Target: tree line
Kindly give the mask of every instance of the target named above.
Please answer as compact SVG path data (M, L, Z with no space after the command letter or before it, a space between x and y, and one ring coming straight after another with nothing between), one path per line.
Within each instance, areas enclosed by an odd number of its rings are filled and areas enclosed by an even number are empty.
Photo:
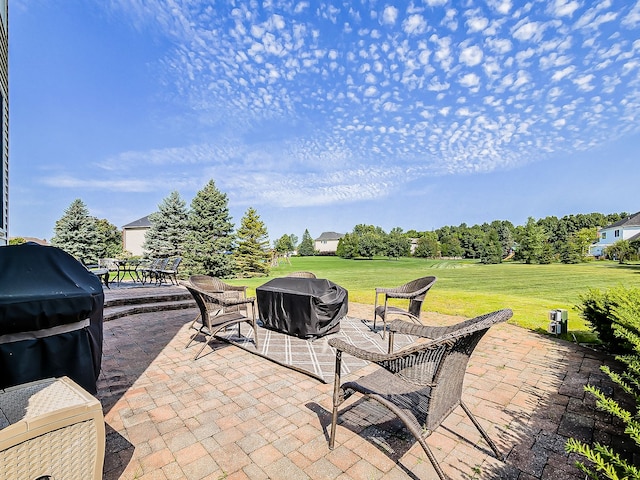
M158 206L158 210L148 216L152 227L146 232L143 248L146 258L182 257L181 269L186 275L203 274L219 277L268 275L270 252L267 229L254 208L248 208L236 231L229 212L227 195L216 188L214 180L210 180L194 197L189 208L177 191L171 192ZM100 258L124 257L132 255L122 250L122 234L117 228L106 221L91 217L83 201L77 198L65 211L62 217L56 222L51 243L71 254L86 264L96 264Z
M597 240L597 229L625 218L628 214L623 212L610 214L597 213L570 215L560 218L550 216L536 220L530 216L525 225L517 226L508 221L502 220L470 226L465 223L455 226L446 226L430 231L404 230L398 226L387 233L379 226L359 224L340 239L336 254L343 258L372 258L378 255L394 259L411 255L424 258L455 258L476 259L484 263L499 263L508 258L528 263L544 264L553 262L576 263L586 260L590 244ZM295 234L284 234L270 246L267 228L254 208L247 209L236 231L229 212L227 195L217 188L211 179L194 197L189 207L177 191L171 192L158 206L158 210L149 216L151 227L146 233L143 247L146 258L183 257L182 272L186 274L205 274L219 277L268 275L270 268L279 257L291 255L309 256L317 254L314 241L306 228L299 243ZM107 220L92 217L83 201L77 198L56 223L51 242L86 263L95 264L101 258L119 258L132 255L122 250L122 232ZM604 253L621 261L637 257L638 245L628 245L618 241Z
M603 227L627 217L627 212L608 214L597 213L568 215L561 218L550 216L537 220L530 216L525 225L515 226L509 221L501 220L470 226L464 223L457 226L445 226L432 231L401 230L398 226L387 233L379 226L358 224L340 240L336 254L344 258L372 258L378 255L394 258L411 255L426 258L458 258L475 259L488 264L501 263L506 257L526 263L545 264L558 261L565 263L580 263L588 257L590 245L598 239L598 227ZM604 251L607 256L621 260L636 258L639 245L631 245L621 240Z

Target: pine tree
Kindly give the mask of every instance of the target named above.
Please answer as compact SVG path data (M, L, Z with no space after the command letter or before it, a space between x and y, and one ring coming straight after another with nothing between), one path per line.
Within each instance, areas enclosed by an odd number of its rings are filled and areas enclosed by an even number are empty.
M198 274L204 274L222 278L229 277L233 272L233 260L231 256L233 245L233 224L229 213L227 196L216 188L214 181L210 180L196 195L191 203L191 208L188 215L188 233L185 240L184 249L184 267L189 275Z
M82 200L76 198L65 211L62 217L56 221L54 229L54 235L51 241L52 245L61 249L87 264L93 264L97 263L101 249L96 219L89 215L88 209Z
M234 256L237 270L241 276L248 277L268 275L269 271L269 245L267 228L260 218L255 209L249 208L241 220L241 225L237 232L238 243Z
M151 228L145 233L145 241L143 247L147 255L151 257L171 257L182 256L183 252L183 248L188 231L188 214L186 206L186 202L182 199L177 191L174 191L158 205L158 211L149 215L149 220L151 224Z
M305 230L301 242L298 248L298 254L301 256L313 256L315 253L315 249L313 240L310 235L307 228Z

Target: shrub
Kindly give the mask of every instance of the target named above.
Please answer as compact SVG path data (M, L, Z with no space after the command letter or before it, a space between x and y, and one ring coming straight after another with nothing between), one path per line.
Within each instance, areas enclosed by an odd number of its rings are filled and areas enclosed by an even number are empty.
M638 414L640 413L640 289L632 289L616 288L604 293L594 304L599 303L598 309L606 305L611 319L611 329L614 336L629 346L630 353L615 357L624 366L621 373L614 372L604 365L600 368L635 401L635 411L632 412L621 407L618 402L607 396L599 389L590 385L585 386L585 390L595 396L597 407L621 420L625 427L624 433L629 436L637 448L640 447L640 423ZM572 438L567 441L565 448L568 453L576 453L586 459L588 463L579 461L575 464L588 476L595 479L600 478L619 479L640 478L640 469L624 456L631 452L618 452L615 447L606 446L596 442L592 446ZM593 297L592 291L589 298Z
M580 296L581 303L575 307L580 311L580 316L589 324L591 328L598 336L604 346L608 351L617 353L628 352L632 349L631 345L621 337L614 334L614 325L617 319L613 314L614 309L625 299L631 296L639 296L638 290L628 289L624 287L616 287L603 292L597 289L591 289L584 295Z

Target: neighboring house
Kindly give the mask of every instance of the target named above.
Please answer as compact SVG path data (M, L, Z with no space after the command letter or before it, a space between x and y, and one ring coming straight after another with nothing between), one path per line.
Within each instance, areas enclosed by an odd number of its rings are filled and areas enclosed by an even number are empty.
M151 228L151 223L147 215L122 227L123 245L123 250L129 252L135 256L144 256L143 247L146 232Z
M339 240L345 235L334 232L323 232L315 241L315 249L321 254L335 254L337 250Z
M640 239L640 212L638 212L599 230L598 234L599 238L598 242L591 245L589 249L589 253L597 257L603 255L604 249L618 241L623 240L632 241Z

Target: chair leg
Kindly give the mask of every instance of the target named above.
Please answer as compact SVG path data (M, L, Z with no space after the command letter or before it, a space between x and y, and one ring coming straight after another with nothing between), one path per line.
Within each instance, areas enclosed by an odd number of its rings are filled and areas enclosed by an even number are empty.
M338 413L338 408L341 403L341 397L339 392L341 380L340 378L341 368L341 358L342 352L337 349L336 354L335 369L334 382L333 405L331 426L329 444L329 449L333 450L335 443Z
M503 462L505 461L505 458L498 449L494 442L491 439L471 412L464 402L461 401L460 404L467 415L471 420L475 426L482 435L489 445L493 451L497 459Z
M208 339L206 333L205 335L205 340L202 347L201 348L196 355L195 354L194 360L197 360L200 355L204 350L209 343L213 336L212 336L209 338Z
M425 439L421 437L416 437L425 452L436 472L441 480L448 480L449 477L443 472L431 450L426 443Z

